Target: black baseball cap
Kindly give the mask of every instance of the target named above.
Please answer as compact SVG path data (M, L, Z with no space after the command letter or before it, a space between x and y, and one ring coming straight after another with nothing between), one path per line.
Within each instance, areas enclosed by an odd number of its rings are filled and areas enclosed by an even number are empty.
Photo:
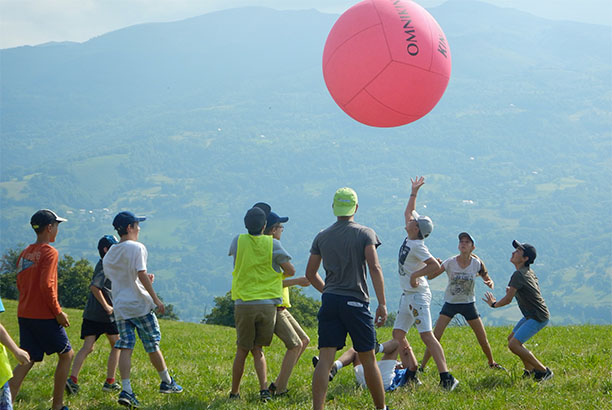
M519 248L523 250L523 256L527 257L529 258L527 262L525 263L528 265L532 263L533 263L537 256L535 247L533 245L526 243L521 243L515 240L513 240L512 244L515 249Z
M266 218L270 214L271 210L271 206L268 204L264 202L258 202L252 206L254 207L252 208L258 208L264 211Z
M39 229L39 228L56 222L59 223L67 221L67 219L59 217L56 213L48 209L42 209L33 214L31 218L30 223L33 229Z

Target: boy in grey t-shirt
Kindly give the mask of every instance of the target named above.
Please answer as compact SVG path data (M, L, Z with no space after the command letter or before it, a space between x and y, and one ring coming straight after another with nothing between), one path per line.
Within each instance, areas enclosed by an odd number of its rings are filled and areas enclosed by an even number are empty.
M520 309L524 316L516 325L508 338L508 349L520 358L524 365L524 372L523 377L533 376L536 381L544 381L553 377L553 372L539 361L523 344L548 324L549 318L549 311L541 294L537 278L530 268L536 257L536 250L534 246L514 240L512 244L515 250L512 254L510 261L516 269L511 278L504 297L497 302L491 292L486 292L484 300L490 307L495 308L508 305L515 296Z

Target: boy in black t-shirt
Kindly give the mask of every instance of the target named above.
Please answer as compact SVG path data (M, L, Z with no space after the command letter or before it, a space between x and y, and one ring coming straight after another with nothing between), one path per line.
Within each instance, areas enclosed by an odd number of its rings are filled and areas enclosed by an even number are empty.
M84 341L83 346L75 356L70 377L66 380L66 389L69 394L75 394L79 391L78 378L79 373L88 355L93 352L95 344L100 335L105 334L111 346L107 367L107 377L101 390L108 392L121 391L121 385L115 381L115 375L118 363L120 350L113 347L119 338L118 331L114 318L111 297L111 281L104 276L102 260L110 247L118 242L114 236L106 235L98 241L98 250L101 257L94 270L87 302L83 312L83 320L81 330L81 337Z

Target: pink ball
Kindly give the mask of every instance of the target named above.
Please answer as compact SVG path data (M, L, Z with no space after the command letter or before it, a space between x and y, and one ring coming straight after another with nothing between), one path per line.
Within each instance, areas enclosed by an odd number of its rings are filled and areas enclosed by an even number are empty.
M339 17L329 33L323 52L323 72L326 85L335 102L352 118L367 125L381 127L399 126L415 121L430 112L443 95L449 81L451 70L451 54L445 35L433 17L423 8L412 1L384 0L364 0L349 9Z

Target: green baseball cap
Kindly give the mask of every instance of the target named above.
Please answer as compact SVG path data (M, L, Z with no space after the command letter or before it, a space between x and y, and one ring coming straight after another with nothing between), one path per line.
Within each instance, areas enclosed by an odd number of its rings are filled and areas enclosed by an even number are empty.
M333 211L335 216L350 216L354 215L356 211L356 207L358 203L358 198L356 192L352 189L347 187L343 187L338 189L335 193L333 203Z

